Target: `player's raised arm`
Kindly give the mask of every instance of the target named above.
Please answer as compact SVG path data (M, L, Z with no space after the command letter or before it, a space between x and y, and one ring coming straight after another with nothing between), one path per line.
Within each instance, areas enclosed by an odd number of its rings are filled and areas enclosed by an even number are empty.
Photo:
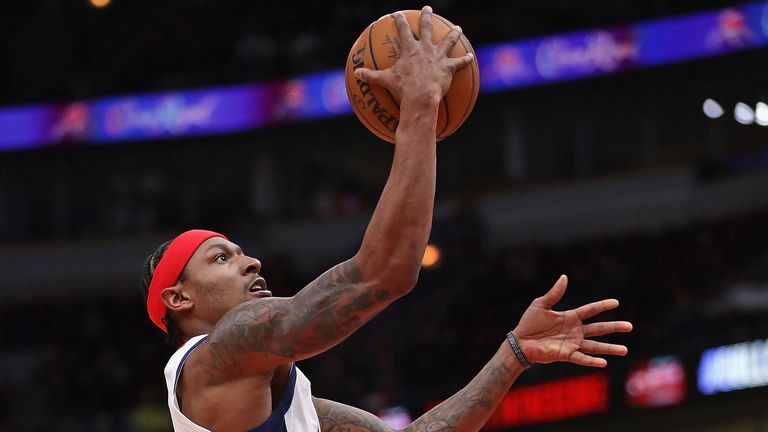
M205 349L210 360L211 370L218 370L227 377L267 371L280 364L312 356L337 344L397 298L409 292L415 285L431 227L435 187L436 163L436 140L435 131L440 100L449 88L453 72L472 60L471 54L454 60L446 55L462 33L455 27L443 41L433 45L431 35L431 7L422 9L420 41L415 40L402 12L395 15L402 46L401 57L392 68L380 71L357 69L356 74L359 79L382 85L401 99L401 118L397 132L394 159L390 174L358 252L349 260L334 267L319 277L290 299L263 299L239 305L225 315L214 328Z

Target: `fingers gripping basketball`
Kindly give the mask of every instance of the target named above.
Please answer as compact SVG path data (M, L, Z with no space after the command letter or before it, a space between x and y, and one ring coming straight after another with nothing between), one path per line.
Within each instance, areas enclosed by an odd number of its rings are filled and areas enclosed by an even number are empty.
M380 81L376 78L393 66L400 56L403 45L396 18L388 14L367 27L353 45L348 58L345 71L347 93L355 114L370 131L384 140L394 143L400 116L399 99L395 93L374 83ZM454 70L451 84L440 104L436 132L439 141L457 130L469 115L475 104L479 89L479 71L476 58L465 57L469 53L474 54L471 44L455 25L437 15L431 13L431 25L421 21L426 21L420 11L411 10L403 12L413 38L420 40L422 29L426 29L425 35L431 34L431 40L453 60L449 63Z

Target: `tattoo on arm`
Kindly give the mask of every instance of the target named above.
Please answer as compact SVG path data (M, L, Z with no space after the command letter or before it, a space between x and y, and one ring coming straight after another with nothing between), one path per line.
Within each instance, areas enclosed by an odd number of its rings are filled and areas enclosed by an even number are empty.
M219 371L218 376L225 374L224 378L238 376L244 366L249 369L248 365L267 368L272 368L279 364L312 356L337 344L374 316L397 297L394 293L386 289L372 289L363 277L354 258L332 268L291 298L260 299L242 304L225 314L211 333L209 343L211 354L207 365L211 372Z
M370 413L347 405L319 398L313 398L314 403L320 423L320 428L322 432L391 432L394 430L386 425L382 420Z
M420 417L407 427L403 432L477 432L486 422L521 371L521 367L514 370L507 365L500 350L468 385L445 401ZM392 432L392 429L375 416L362 410L327 400L314 398L322 432Z
M473 379L469 384L445 401L420 417L404 430L408 432L425 431L431 432L438 431L444 432L461 431L477 431L484 425L512 384L519 374L515 372L506 365L498 352Z

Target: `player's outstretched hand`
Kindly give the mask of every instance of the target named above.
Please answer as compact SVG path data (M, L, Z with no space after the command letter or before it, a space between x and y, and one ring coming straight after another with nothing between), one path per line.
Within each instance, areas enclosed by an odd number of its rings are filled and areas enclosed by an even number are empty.
M454 71L473 61L472 53L456 59L448 57L449 52L461 36L461 28L456 25L443 40L436 44L432 43L432 7L426 6L421 10L420 23L420 39L416 40L404 14L398 11L392 15L396 22L400 43L400 56L396 63L388 69L376 70L360 68L355 71L356 77L366 82L380 85L392 92L399 98L412 97L418 100L439 100L449 89Z
M526 358L532 363L550 363L559 361L594 367L604 367L607 363L606 359L592 355L614 355L625 356L628 350L626 346L595 341L590 338L608 334L628 332L632 331L632 323L625 321L597 322L587 324L583 322L601 313L618 307L619 302L613 298L584 305L575 309L559 312L551 309L563 297L567 286L567 278L564 274L545 295L534 300L524 313L513 332Z

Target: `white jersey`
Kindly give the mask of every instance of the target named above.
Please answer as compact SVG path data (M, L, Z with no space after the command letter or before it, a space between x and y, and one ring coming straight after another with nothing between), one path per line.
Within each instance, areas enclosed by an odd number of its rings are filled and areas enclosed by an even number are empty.
M318 417L312 399L310 382L307 377L293 364L281 401L273 409L271 414L262 424L247 432L316 432L320 430ZM176 386L184 364L190 353L206 339L208 334L193 337L172 355L165 368L165 374L168 391L168 402L174 431L179 432L211 432L210 431L194 423L181 412L176 395Z

